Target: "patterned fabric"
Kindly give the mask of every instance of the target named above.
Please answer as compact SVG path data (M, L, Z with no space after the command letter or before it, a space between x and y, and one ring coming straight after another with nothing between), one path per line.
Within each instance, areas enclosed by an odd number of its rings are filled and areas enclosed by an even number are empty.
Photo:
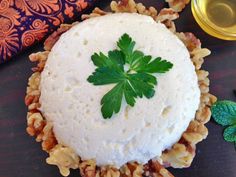
M0 63L2 63L9 59L24 49L30 46L36 42L41 40L48 34L55 30L61 23L67 23L78 17L83 10L88 8L96 0L0 0Z

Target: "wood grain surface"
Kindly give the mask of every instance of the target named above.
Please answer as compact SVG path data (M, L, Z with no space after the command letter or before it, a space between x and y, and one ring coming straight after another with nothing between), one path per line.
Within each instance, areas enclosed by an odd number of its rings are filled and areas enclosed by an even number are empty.
M24 104L24 99L27 82L27 80L31 74L32 63L27 60L30 53L42 50L42 44L38 44L30 49L15 57L14 61L9 62L0 66L0 177L60 177L58 169L54 166L46 165L45 161L47 154L41 150L40 144L35 142L34 138L28 136L25 131L26 125L26 114L27 110ZM210 72L211 88L211 93L217 95L219 99L228 99L236 101L236 98L233 94L233 89L236 89L236 42L219 40L208 35L199 28L192 16L189 5L180 15L180 19L176 21L177 27L177 31L192 32L202 41L203 47L209 48L212 52L211 56L207 57L203 68ZM207 139L201 143L197 145L197 154L191 167L187 169L168 169L177 177L236 177L236 152L232 143L228 143L223 140L222 135L223 128L218 126L213 120L206 125L209 129L209 135ZM165 2L158 0L143 0L142 2L147 5L152 5L159 8L166 6ZM98 4L102 9L107 9L110 1L106 0L101 0ZM70 177L79 177L79 171L72 171Z

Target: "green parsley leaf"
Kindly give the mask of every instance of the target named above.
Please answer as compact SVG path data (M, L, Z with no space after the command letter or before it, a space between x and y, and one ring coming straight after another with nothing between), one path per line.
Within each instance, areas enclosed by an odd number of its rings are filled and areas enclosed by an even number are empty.
M132 39L129 35L125 33L126 34L123 34L117 43L117 45L121 51L122 52L126 55L125 56L126 63L131 63L132 56L134 47L136 43Z
M146 60L145 57L141 58L140 61L142 63L138 63L138 66L137 66L133 69L138 72L156 73L164 73L168 71L169 71L169 69L173 67L173 64L165 60L161 60L161 58L159 57L150 62L150 58L149 56Z
M137 73L133 74L129 74L129 81L136 94L141 98L143 97L143 94L146 98L150 98L153 97L155 93L154 86L157 84L156 77L153 76L145 73Z
M218 101L211 107L212 115L215 121L219 124L224 126L236 124L236 103L231 101Z
M143 56L144 58L144 53L138 50L135 50L132 55L131 60L131 64L130 62L131 68L132 68L134 64L134 62L139 61Z
M127 103L128 104L133 107L134 106L136 101L135 102L135 98L137 98L137 95L133 88L128 81L126 81L124 87L124 93L125 99Z
M121 81L125 80L125 76L124 76L123 72L117 69L105 67L99 67L101 68L97 68L93 74L89 76L87 80L95 85L103 85L117 83Z
M230 126L224 130L224 134L223 135L225 140L229 142L236 142L236 124L232 126Z
M114 63L118 65L119 68L120 66L120 70L121 68L123 72L124 71L125 57L125 56L122 52L117 50L112 50L114 51L109 51L108 54L108 56L113 62Z
M109 65L109 63L112 63L108 60L108 56L107 58L102 52L98 53L100 54L94 53L91 58L95 66L100 67L110 66Z
M133 107L136 102L136 98L140 97L141 98L144 96L149 99L153 97L155 93L154 89L157 84L157 78L150 74L155 73L164 73L170 70L173 66L173 64L165 60L163 60L159 57L153 59L150 55L145 56L143 52L134 49L136 43L132 39L128 34L123 34L117 43L118 49L109 51L107 56L101 52L99 53L94 53L91 58L94 64L97 68L95 70L88 78L88 82L98 85L115 84L115 86L107 93L103 97L101 101L102 108L101 109L102 114L105 119L111 118L114 113L118 113L120 110L123 97L124 97L127 104ZM126 72L125 63L128 68Z
M101 109L103 117L106 119L106 118L110 118L112 116L113 112L116 113L118 113L120 109L123 95L123 91L124 83L122 82L118 84L106 94L104 96L101 101L102 107Z

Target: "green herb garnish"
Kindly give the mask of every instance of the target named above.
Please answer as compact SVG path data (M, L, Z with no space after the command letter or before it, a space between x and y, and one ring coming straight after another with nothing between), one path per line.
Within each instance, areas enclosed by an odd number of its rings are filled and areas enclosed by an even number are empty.
M211 109L214 120L219 124L226 127L223 134L225 140L229 142L234 142L236 149L236 103L231 101L218 101L213 105Z
M140 51L134 49L136 43L132 39L128 34L123 34L117 43L118 49L109 51L107 56L101 52L99 53L94 53L91 58L95 66L97 66L96 70L87 78L88 82L98 85L115 84L115 86L107 93L103 97L101 101L102 108L101 109L102 114L105 119L110 118L114 113L118 113L120 109L123 97L124 97L128 105L133 106L135 105L135 99L138 97L142 98L144 95L146 98L150 98L154 96L155 92L154 88L157 83L157 78L151 74L156 73L164 73L170 70L173 66L173 64L159 57L155 58L149 55L144 55L144 53ZM127 66L129 68L124 68Z

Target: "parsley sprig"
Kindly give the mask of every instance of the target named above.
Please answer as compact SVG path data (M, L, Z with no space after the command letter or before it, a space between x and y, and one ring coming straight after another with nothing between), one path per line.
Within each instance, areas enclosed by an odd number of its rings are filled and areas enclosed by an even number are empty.
M91 58L94 64L98 68L88 77L87 81L96 85L100 85L115 84L115 86L107 93L102 97L101 103L102 107L101 110L102 114L105 119L110 118L114 113L118 113L120 110L123 97L124 97L128 105L134 107L136 100L136 98L145 96L146 98L150 98L154 96L155 92L154 88L157 84L157 78L151 74L158 73L164 73L170 70L173 66L173 64L159 57L155 58L149 55L144 55L144 53L138 50L134 50L136 42L127 34L123 34L117 43L118 49L113 50L108 52L108 56L107 56L101 52L99 53L94 53ZM125 68L125 65L128 66L128 69Z

